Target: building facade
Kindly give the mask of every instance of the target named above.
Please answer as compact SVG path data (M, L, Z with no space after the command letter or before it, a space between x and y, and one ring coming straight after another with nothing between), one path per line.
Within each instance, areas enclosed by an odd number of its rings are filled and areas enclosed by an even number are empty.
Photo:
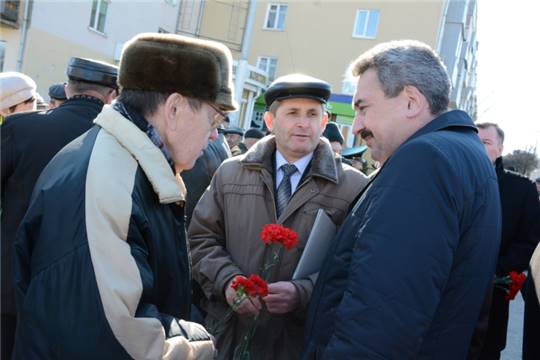
M174 32L178 19L178 0L137 2L104 0L66 1L32 0L28 17L26 39L22 39L22 20L17 29L6 32L2 23L2 32L0 40L5 43L4 71L13 71L18 70L25 73L34 79L38 86L38 92L47 99L48 86L54 83L67 81L66 74L67 63L72 56L92 58L114 64L118 63L124 42L140 32ZM17 69L17 55L24 47L24 56L21 67ZM24 6L19 5L20 18L24 18Z
M119 60L121 49L125 41L140 32L168 32L220 41L230 48L235 59L234 68L243 89L239 96L241 110L233 122L243 127L262 126L262 116L265 106L262 94L266 86L276 77L293 72L301 72L326 80L332 85L333 93L329 106L333 120L340 125L350 147L356 142L350 131L354 114L350 105L355 82L347 77L346 70L350 62L366 50L379 43L397 39L415 39L425 42L438 51L447 67L452 82L451 107L465 109L474 117L476 113L476 28L477 0L398 0L390 1L370 0L348 1L314 0L307 1L289 0L153 0L141 2L98 0L51 2L47 0L33 0L26 18L24 1L2 1L2 34L0 46L4 70L13 70L22 63L21 70L35 79L42 96L51 83L65 81L65 66L71 56L89 57L113 63ZM26 37L22 38L22 24L27 24ZM20 48L24 48L24 58L18 59ZM4 14L13 21L4 20ZM14 21L16 11L18 21Z
M294 72L302 72L328 81L332 86L333 94L329 105L333 120L339 124L350 146L355 142L350 131L354 114L350 105L354 91L355 81L347 77L346 70L351 61L362 53L378 43L399 39L415 39L426 43L438 51L447 67L452 84L451 107L466 110L474 117L476 113L476 27L477 5L476 0L421 0L413 2L405 0L387 1L368 0L358 1L284 1L260 0L254 1L224 0L202 1L185 1L200 4L196 12L197 26L192 28L193 36L213 39L227 43L238 58L243 45L241 32L230 29L244 30L247 26L249 4L256 6L247 61L266 73L268 83L278 76ZM253 106L254 112L250 115L248 110L238 123L241 127L260 126L265 106L263 98L259 97Z

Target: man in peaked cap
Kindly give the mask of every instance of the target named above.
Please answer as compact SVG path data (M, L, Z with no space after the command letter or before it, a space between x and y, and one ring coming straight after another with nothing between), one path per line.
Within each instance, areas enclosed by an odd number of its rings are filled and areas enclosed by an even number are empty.
M223 133L228 144L231 150L239 144L242 140L243 139L244 131L242 128L235 126L230 126L223 130Z
M16 255L15 276L18 310L21 318L16 335L15 352L17 358L136 359L211 359L215 352L211 337L201 325L190 322L190 267L185 238L184 219L185 186L179 175L181 171L191 168L209 141L217 137L217 128L224 119L224 112L236 109L231 81L232 59L230 51L222 44L170 34L138 34L126 44L121 57L118 83L122 92L113 106L105 106L94 121L94 127L59 152L42 173L15 242Z
M53 109L59 106L64 103L67 99L65 91L65 84L61 83L57 84L54 84L49 87L48 94L50 99L49 102L49 109Z
M88 130L92 125L93 120L101 110L105 103L110 103L116 94L117 67L112 65L88 59L71 58L67 70L69 81L66 89L69 98L62 107L51 111L18 113L6 117L1 133L1 205L2 269L2 358L9 359L13 342L16 321L15 298L12 277L12 247L17 229L27 209L33 188L41 172L57 152L68 143ZM82 65L86 69L83 74L80 70Z
M206 298L207 326L221 325L221 331L216 334L220 359L230 359L251 325L253 315L259 313L257 329L251 342L250 354L257 354L257 359L299 359L302 346L304 314L317 274L293 280L292 276L314 222L318 208L323 208L336 224L342 223L351 202L366 183L365 177L358 171L341 163L340 159L335 157L328 142L320 137L327 120L325 105L330 95L330 85L324 81L301 74L293 74L276 79L266 91L266 101L269 108L265 115L266 124L273 134L258 141L247 153L225 161L216 172L211 183L195 208L188 233L191 249L194 279L198 282ZM235 292L230 285L234 277L260 273L265 261L265 246L259 236L264 224L279 223L296 230L301 244L297 249L284 252L279 264L267 278L269 295L263 298L252 298L235 307L235 313L227 318L227 314L235 299Z
M329 122L326 126L322 136L326 137L329 141L333 150L337 154L341 154L344 141L343 135L342 135L340 130L337 124L333 122Z

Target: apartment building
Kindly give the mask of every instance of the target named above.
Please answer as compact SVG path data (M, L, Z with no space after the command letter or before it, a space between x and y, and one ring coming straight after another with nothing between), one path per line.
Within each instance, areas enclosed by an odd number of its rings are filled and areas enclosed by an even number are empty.
M12 3L18 3L19 19L27 18L26 29L26 39L22 39L24 21L20 21L17 28L12 28L7 32L2 21L1 38L5 51L3 71L19 70L31 76L38 84L38 92L47 99L47 89L50 84L66 81L65 71L70 57L74 56L91 58L108 62L113 64L118 62L124 42L140 32L174 32L178 19L178 0L160 0L136 2L121 0L116 1L108 0L71 0L63 1L33 0L27 12L22 2L12 0ZM24 48L24 58L17 59L21 48ZM18 67L17 60L20 60L22 66Z
M355 85L345 74L348 65L360 54L378 43L398 39L415 39L425 42L438 51L447 66L452 83L451 107L463 109L474 115L476 111L475 83L476 79L476 25L477 7L476 0L420 0L412 2L406 0L384 1L379 0L349 1L343 0L271 1L207 0L197 8L197 26L191 34L195 36L231 42L230 46L238 57L242 47L242 37L229 29L246 29L249 5L256 6L247 61L268 74L268 82L279 76L293 72L302 72L324 79L332 85L333 91L330 104L333 120L339 124L350 146L354 141L350 133L353 115L350 104ZM265 103L260 95L255 101L253 113L247 113L239 119L239 125L246 127L261 124ZM243 103L247 103L248 99L243 98Z
M464 109L474 116L476 112L476 28L477 0L362 0L356 1L336 0L148 0L135 2L124 0L77 0L63 1L33 0L28 5L23 1L2 1L1 13L0 62L4 71L19 69L34 78L43 96L51 83L65 81L65 70L68 59L72 56L89 57L114 63L119 60L121 49L125 41L140 32L168 32L221 41L231 49L235 62L233 66L237 85L242 88L238 98L242 109L232 120L242 127L261 126L265 106L262 94L265 88L275 77L292 72L302 72L324 79L332 85L333 92L329 106L333 120L339 124L350 146L356 141L349 131L354 115L350 105L355 83L347 78L345 73L349 63L364 51L381 42L398 39L416 39L427 43L439 52L448 69L453 86L451 95L452 107Z

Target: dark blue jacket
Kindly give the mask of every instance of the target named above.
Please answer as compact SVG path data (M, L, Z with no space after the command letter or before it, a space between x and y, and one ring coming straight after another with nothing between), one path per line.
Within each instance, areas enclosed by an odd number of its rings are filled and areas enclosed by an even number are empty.
M417 132L396 150L363 194L341 228L327 256L312 297L306 327L306 358L343 359L464 359L486 290L492 279L500 243L501 213L496 174L475 131L474 123L463 111L450 111L438 117Z

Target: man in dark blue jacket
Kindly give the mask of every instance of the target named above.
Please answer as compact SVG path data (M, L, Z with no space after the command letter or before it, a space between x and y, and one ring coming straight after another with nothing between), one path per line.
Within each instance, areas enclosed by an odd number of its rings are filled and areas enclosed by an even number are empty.
M480 138L485 147L489 158L495 167L498 179L502 214L502 222L501 243L495 275L501 277L507 276L512 271L520 273L528 269L529 262L540 238L540 224L539 205L537 193L535 186L529 179L517 173L504 169L502 155L504 139L504 132L496 123L477 123ZM505 299L507 292L495 286L492 291L487 330L479 359L484 360L496 360L500 358L500 353L505 349L509 311L509 301ZM529 291L530 286L524 286L524 298L527 304ZM528 342L533 346L539 343L537 339ZM538 305L533 299L532 303Z
M305 358L346 359L462 359L466 356L471 336L495 267L500 239L500 208L496 175L477 136L474 124L467 114L461 111L446 111L449 100L449 81L443 63L427 45L412 40L381 44L359 57L351 66L353 75L359 77L353 104L356 112L353 131L362 136L371 150L372 158L384 164L359 199L337 235L320 272L311 301L306 328L306 343Z

